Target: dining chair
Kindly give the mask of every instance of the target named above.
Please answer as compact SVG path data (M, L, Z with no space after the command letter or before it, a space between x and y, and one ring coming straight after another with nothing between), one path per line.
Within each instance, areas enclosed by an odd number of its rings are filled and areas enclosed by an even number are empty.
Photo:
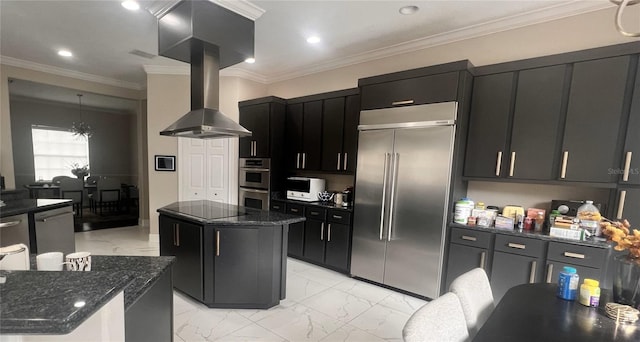
M60 187L60 198L69 199L73 200L73 205L76 217L82 217L83 204L84 184L83 179L73 178L68 177L61 180L59 185Z
M51 183L54 185L60 185L60 184L63 179L73 179L72 177L61 175L63 176L57 176L53 177Z
M121 184L119 180L115 178L106 177L98 180L96 191L90 195L90 204L91 208L94 213L98 212L101 216L103 213L103 209L110 209L116 211L118 211L120 207L121 195Z
M404 342L412 342L445 341L458 342L469 341L469 336L462 307L459 298L453 293L449 292L427 303L413 313L404 326L402 333Z
M96 185L99 179L99 176L88 176L86 179L85 183L88 185Z
M461 303L470 337L473 338L488 318L495 307L493 295L489 280L483 268L476 268L457 277L451 284L449 290L453 293L457 295Z

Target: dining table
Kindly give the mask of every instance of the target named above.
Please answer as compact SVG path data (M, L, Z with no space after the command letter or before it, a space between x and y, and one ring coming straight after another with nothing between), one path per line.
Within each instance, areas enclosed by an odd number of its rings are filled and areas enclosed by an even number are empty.
M25 188L29 190L29 196L31 199L46 198L60 198L60 186L51 184L43 183L45 184L32 184L24 185ZM84 184L84 189L90 192L95 191L98 185L92 184ZM47 191L50 195L43 196L40 194Z
M536 283L516 286L508 290L474 338L473 342L490 342L502 341L535 342L570 341L589 342L640 341L640 326L639 321L632 323L621 323L607 316L605 312L605 304L613 302L611 290L602 289L598 307L588 307L581 304L576 300L572 301L562 299L556 296L557 284L551 283Z

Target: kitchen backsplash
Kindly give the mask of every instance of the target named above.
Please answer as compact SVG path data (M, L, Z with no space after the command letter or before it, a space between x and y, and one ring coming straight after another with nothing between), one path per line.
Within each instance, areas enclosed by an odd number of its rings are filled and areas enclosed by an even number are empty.
M525 208L532 207L550 210L551 200L557 199L562 200L592 200L596 203L607 203L609 198L609 189L554 185L532 184L469 181L467 193L468 197L477 202L481 201L488 205L494 205L500 207L507 205L518 205Z

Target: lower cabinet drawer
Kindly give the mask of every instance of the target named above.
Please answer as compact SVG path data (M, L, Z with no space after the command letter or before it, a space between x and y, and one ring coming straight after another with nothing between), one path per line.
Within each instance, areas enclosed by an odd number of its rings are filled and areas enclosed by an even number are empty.
M328 222L337 223L348 225L350 224L351 220L351 213L348 212L343 210L330 209L327 214L327 220Z
M284 213L286 212L285 209L285 203L283 202L277 201L273 201L270 203L270 207L269 210L272 211Z
M299 204L295 204L287 203L286 206L286 213L299 216L304 216L304 206Z
M544 257L545 245L546 241L530 238L508 235L496 234L495 243L495 250L498 251L532 257Z
M490 248L491 238L494 233L468 229L456 228L452 228L451 233L450 242L452 243L464 245L474 247L488 249Z
M553 241L549 243L549 247L547 255L547 259L569 264L598 268L603 268L606 260L608 249L585 246L566 243L554 242Z

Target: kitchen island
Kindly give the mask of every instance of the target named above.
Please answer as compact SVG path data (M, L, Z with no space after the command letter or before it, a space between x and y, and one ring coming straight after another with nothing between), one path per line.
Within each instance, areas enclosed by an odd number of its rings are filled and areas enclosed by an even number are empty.
M61 340L66 341L113 340L144 341L171 341L173 336L173 303L171 279L171 268L175 258L169 257L107 256L92 256L92 271L84 272L60 271L0 271L6 278L5 284L0 284L0 333L4 338L19 337L25 341ZM32 256L32 269L36 269L34 256Z
M277 305L286 295L286 274L287 240L289 224L305 221L303 217L202 200L195 201L177 202L159 209L160 217L160 254L176 256L173 283L175 288L210 307L221 308L248 308L265 309Z

